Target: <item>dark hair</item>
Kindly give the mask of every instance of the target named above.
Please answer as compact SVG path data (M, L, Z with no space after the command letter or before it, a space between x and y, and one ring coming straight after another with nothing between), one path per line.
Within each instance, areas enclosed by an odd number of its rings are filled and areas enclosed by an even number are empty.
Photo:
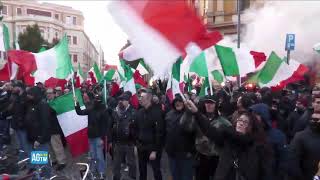
M254 113L252 113L248 111L243 111L245 112L241 112L238 117L241 117L243 115L247 116L249 120L249 126L251 127L251 131L249 132L252 136L253 137L255 142L259 144L266 144L267 142L266 135L261 122L259 122L253 114ZM233 122L233 126L236 127L237 119Z
M244 94L239 97L241 97L240 101L244 109L248 109L250 106L254 104L254 100L251 98L249 94Z

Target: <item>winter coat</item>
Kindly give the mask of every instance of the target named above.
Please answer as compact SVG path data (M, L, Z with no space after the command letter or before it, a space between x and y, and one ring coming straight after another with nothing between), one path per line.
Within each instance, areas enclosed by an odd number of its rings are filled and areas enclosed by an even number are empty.
M191 158L195 151L195 132L192 127L195 124L189 124L193 122L181 118L192 118L192 114L187 112L183 110L182 111L178 111L173 108L170 112L168 112L165 118L166 126L166 141L165 148L167 153L169 157L175 158Z
M87 115L88 117L88 138L96 138L103 137L107 136L107 133L109 128L108 126L110 122L110 115L107 109L104 104L100 104L97 106L93 106L87 109L82 110L80 107L79 103L77 103L77 105L75 107L76 113L79 115Z
M289 148L290 156L289 154L290 159L289 163L291 175L292 177L289 179L296 180L311 180L316 173L318 169L318 164L320 161L320 132L315 132L310 129L311 128L306 128L306 129L296 134L291 143Z
M299 128L297 128L301 125L298 125L302 122L308 122L306 121L310 118L306 115L309 114L308 111L304 111L304 112L300 114L296 111L294 111L290 113L287 119L288 124L289 140L291 140L295 135Z
M251 106L250 108L252 111L258 114L262 117L262 121L264 122L266 126L265 128L267 136L267 140L270 145L272 146L274 154L273 171L276 176L282 176L280 175L276 175L283 170L280 169L285 165L287 156L287 143L285 134L278 129L274 128L272 128L271 115L269 111L269 107L265 104L261 103Z
M206 136L204 134L199 128L197 128L197 132L195 146L196 144L196 150L203 155L210 156L218 156L219 147L217 147L217 145ZM231 124L228 120L221 116L219 116L210 121L208 118L210 126L215 128L219 128L223 126L227 126L227 127L231 126Z
M272 156L270 155L271 151L267 144L260 144L254 141L250 135L241 135L235 131L232 127L227 127L223 126L219 129L209 125L209 121L203 116L199 113L195 115L200 128L205 135L211 140L217 144L221 147L219 158L219 163L215 175L214 180L235 180L237 174L242 176L246 180L272 180Z
M25 121L25 127L26 127L28 142L33 143L36 141L40 142L40 144L48 143L50 140L51 135L50 130L50 125L51 127L50 120L50 108L46 101L39 101L41 102L31 103L29 104L26 112Z
M27 110L26 103L26 94L21 94L23 95L11 95L14 96L12 104L13 105L11 111L12 116L12 120L11 124L12 128L16 130L20 129L24 129L25 127L25 122L26 108Z
M151 105L149 108L145 109L146 108L141 108L137 111L136 120L133 125L134 129L134 133L135 140L137 144L137 148L141 150L152 151L160 151L163 147L165 131L164 120L162 117L162 112L159 106Z
M132 143L133 139L133 131L132 127L135 120L135 115L136 113L134 108L131 107L133 106L129 106L127 109L122 112L118 109L118 106L112 113L112 120L111 125L112 131L111 129L112 135L111 137L110 135L109 141L115 143Z

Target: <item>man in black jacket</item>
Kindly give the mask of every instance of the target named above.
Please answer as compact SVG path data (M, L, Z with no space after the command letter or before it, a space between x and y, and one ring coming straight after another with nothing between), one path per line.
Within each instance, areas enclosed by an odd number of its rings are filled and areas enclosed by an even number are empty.
M31 147L30 151L34 150L39 151L44 151L48 152L49 151L50 133L50 110L49 106L46 102L42 100L42 93L40 88L36 87L31 87L27 92L27 96L28 104L25 119L25 124L27 132L27 137ZM48 170L45 175L47 179L48 178L50 177L50 167L48 163L46 169Z
M162 176L160 168L160 163L163 143L164 135L164 121L162 117L162 113L160 107L152 104L152 93L150 90L146 90L140 94L139 100L142 107L137 113L136 120L134 124L136 143L137 143L139 164L140 180L147 180L147 163L150 163L152 167L155 180L162 180Z
M10 112L12 115L11 127L15 130L15 132L19 145L19 149L24 151L24 153L20 153L19 155L19 159L21 160L27 157L29 152L28 151L28 145L26 128L25 123L26 107L27 109L26 102L26 94L24 84L20 82L17 82L13 84L13 88L10 99L11 103Z
M83 110L80 107L79 103L75 98L76 104L75 109L77 114L79 115L88 116L88 130L89 146L90 154L91 158L92 158L97 161L94 168L100 174L99 179L104 179L106 168L106 163L104 159L104 155L103 146L104 142L102 141L105 140L106 142L107 137L109 118L109 113L105 105L102 100L102 95L98 93L94 95L93 105Z
M295 180L304 180L311 179L316 173L318 168L318 164L320 160L320 101L320 94L316 94L315 95L313 91L313 100L312 107L314 108L314 112L309 123L309 127L302 131L297 133L294 137L290 145L290 149L289 154L290 160L288 164L291 169L290 174L291 175L290 179Z
M119 101L118 105L115 109L112 114L112 136L109 137L109 141L112 145L113 149L113 157L114 155L113 168L114 180L121 180L121 175L120 173L121 169L121 163L124 157L129 167L129 178L136 180L136 162L134 152L134 143L132 135L132 125L135 119L135 111L129 103L130 98L127 94L123 94L118 98Z

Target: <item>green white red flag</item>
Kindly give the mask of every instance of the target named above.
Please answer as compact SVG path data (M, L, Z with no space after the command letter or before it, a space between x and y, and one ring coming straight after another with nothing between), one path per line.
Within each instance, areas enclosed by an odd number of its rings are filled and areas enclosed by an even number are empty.
M58 120L63 133L70 149L70 151L73 157L76 157L84 153L88 152L89 147L88 142L87 130L88 122L88 116L78 116L75 110L73 95L72 93L68 93L55 99L48 104L56 111ZM75 89L75 93L78 100L81 108L84 109L85 107L83 102L81 93L79 89Z

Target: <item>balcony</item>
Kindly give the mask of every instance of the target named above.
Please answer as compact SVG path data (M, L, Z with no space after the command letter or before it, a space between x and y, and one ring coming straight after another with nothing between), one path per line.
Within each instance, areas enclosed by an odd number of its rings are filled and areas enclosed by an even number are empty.
M216 12L207 12L204 18L204 22L206 23L206 26L209 31L212 30L217 30L225 34L233 34L237 33L237 14L236 12L232 13ZM241 26L245 24L248 20L242 16L241 17Z

